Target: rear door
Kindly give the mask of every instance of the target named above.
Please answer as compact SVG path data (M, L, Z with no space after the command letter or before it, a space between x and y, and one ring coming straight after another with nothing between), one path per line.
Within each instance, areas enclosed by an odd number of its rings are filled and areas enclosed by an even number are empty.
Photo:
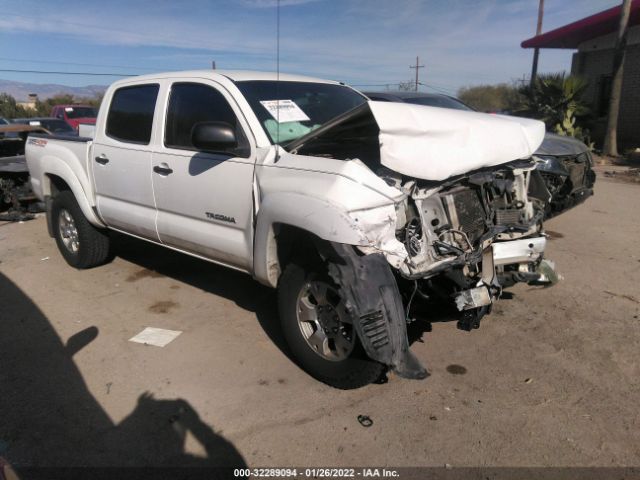
M167 245L186 250L243 270L249 270L252 264L253 236L253 183L255 142L239 109L230 94L215 82L204 79L196 79L192 81L177 81L170 84L162 138L153 156L153 186L158 214L157 224L160 240ZM238 142L237 147L218 152L200 152L191 143L191 131L198 122L226 122L234 128Z
M151 179L152 165L151 141L153 130L153 122L159 89L159 83L147 83L120 87L114 91L112 97L104 100L110 104L106 119L102 119L93 145L92 167L94 178L98 211L109 227L158 241L156 226L156 211Z

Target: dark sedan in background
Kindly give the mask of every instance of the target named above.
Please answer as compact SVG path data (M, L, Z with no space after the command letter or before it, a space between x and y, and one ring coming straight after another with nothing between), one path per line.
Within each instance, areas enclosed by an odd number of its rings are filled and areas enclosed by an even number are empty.
M542 144L534 154L540 161L537 169L541 174L552 197L547 209L547 218L563 212L580 203L593 194L593 186L595 182L595 173L593 169L592 156L587 146L574 138L547 133ZM445 95L417 92L363 92L370 100L410 103L421 105L470 111L474 110L456 98Z
M53 134L77 136L78 134L76 130L63 120L51 117L36 117L32 118L17 118L10 121L14 124L19 124L42 127Z

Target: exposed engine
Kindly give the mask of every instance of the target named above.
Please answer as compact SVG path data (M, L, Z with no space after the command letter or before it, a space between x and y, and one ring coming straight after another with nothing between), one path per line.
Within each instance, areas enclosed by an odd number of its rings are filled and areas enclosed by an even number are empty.
M502 288L520 281L529 282L546 281L548 277L539 271L546 241L541 229L545 206L549 193L531 161L519 161L504 165L497 169L476 172L438 184L411 180L405 181L391 171L378 172L385 180L406 192L408 196L403 205L397 209L396 237L405 247L408 257L399 270L403 279L413 281L413 287L424 299L434 295L452 298L463 315L460 326L465 329L477 328L480 318L489 311L493 300L500 296Z
M395 182L408 196L402 208L397 209L396 238L405 245L409 258L401 272L407 278L422 278L433 275L457 262L463 264L481 262L482 252L495 241L516 239L539 234L544 213L544 193L531 192L531 181L534 165L529 162L521 162L490 171L478 172L437 185L413 180L402 183L402 179L390 172L383 173L386 182Z

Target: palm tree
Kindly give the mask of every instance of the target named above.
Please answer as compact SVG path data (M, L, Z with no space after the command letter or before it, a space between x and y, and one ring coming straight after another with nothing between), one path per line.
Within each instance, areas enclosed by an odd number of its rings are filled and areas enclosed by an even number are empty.
M515 112L518 115L534 118L544 121L548 130L563 135L574 137L590 144L589 132L576 124L576 119L585 117L591 112L582 98L588 84L584 79L574 76L568 76L563 73L543 74L538 76L532 84L523 86L519 89L520 103Z

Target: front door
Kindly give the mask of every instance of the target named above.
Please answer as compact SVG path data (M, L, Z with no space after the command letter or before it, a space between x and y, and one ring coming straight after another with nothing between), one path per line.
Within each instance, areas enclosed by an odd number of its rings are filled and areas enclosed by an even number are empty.
M164 243L245 270L250 270L252 265L253 229L253 201L254 147L246 125L239 114L239 109L229 94L212 81L196 80L189 82L176 82L171 85L164 123L163 141L153 156L153 186L158 214L157 225L160 240ZM191 133L195 123L212 121L223 122L231 125L235 130L238 145L225 151L215 152L199 152L192 144Z
M152 163L151 140L154 114L159 88L158 84L144 84L119 88L112 95L105 127L97 129L93 149L92 167L96 191L97 210L108 226L149 239L158 240L156 225L156 211L151 179Z

